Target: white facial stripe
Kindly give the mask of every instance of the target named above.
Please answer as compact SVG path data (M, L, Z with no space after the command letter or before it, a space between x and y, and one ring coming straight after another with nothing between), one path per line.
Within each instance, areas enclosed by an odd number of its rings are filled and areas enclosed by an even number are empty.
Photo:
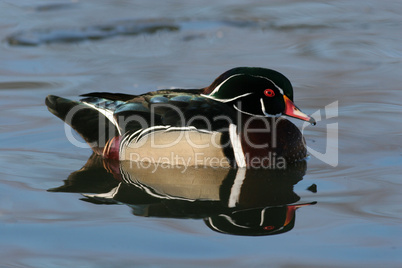
M279 113L275 115L268 114L266 111L265 105L263 101L263 98L260 99L260 100L262 111L265 115L265 116L270 117L278 117L282 115L282 113Z
M284 95L284 91L270 79L267 78L262 76L255 76L253 77L257 77L265 79L269 81L274 84L277 89L278 87L279 92L283 95Z
M237 106L233 105L234 109L244 114L245 114L257 117L266 117L262 115L258 115L250 113L240 110Z
M265 103L264 105L263 98L260 98L261 107L263 114L266 114Z
M229 77L221 83L216 87L215 88L210 94L211 95L215 94L218 90L219 92L220 87L230 79L236 76L243 75L241 74L237 74L233 75Z
M241 110L237 107L234 105L233 104L233 108L238 111L244 114L250 115L256 117L279 117L283 115L284 114L280 113L273 115L269 114L265 112L264 115L259 115L246 112Z
M219 91L219 90L223 84L227 82L230 79L236 76L243 75L245 74L236 74L231 76L225 80L216 87L215 88L209 95L212 95ZM282 88L281 88L270 79L266 77L262 76L260 76L250 75L254 77L262 78L269 81L273 84L275 85L275 86L279 91L283 96L284 94L284 92ZM202 95L205 96L207 95Z
M201 96L215 100L221 102L225 103L228 102L238 99L242 97L248 96L249 95L254 93L246 93L241 95L240 95L230 99L218 99L213 97L213 96L201 94Z

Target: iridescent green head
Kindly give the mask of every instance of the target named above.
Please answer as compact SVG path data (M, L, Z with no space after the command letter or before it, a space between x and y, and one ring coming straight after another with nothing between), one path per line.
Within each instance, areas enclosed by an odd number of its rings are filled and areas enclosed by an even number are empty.
M285 115L301 119L311 123L315 123L314 119L301 112L293 103L293 88L289 80L282 74L274 70L262 68L250 67L239 67L230 70L219 76L209 87L205 88L203 96L217 101L226 103L233 106L237 110L243 113L256 116L276 116Z

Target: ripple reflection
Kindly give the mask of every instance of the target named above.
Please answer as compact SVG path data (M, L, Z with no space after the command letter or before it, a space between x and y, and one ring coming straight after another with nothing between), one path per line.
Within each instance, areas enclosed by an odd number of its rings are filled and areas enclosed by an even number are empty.
M152 164L142 164L126 161L107 161L96 155L92 155L83 168L70 174L64 185L48 190L54 192L68 192L81 193L85 197L81 200L97 204L125 204L131 208L135 216L186 219L203 219L206 225L214 231L227 234L252 236L271 235L287 232L293 229L295 224L295 213L298 208L315 204L317 202L301 203L300 198L293 190L295 184L302 180L307 168L305 161L294 164L284 169L237 169L202 167L187 167L184 173L184 167L157 168Z

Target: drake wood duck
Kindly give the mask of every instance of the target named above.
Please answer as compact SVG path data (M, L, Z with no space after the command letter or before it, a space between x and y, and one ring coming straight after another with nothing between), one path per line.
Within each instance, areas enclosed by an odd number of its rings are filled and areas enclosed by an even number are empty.
M83 99L75 101L51 95L46 98L46 104L49 110L68 124L79 133L97 154L109 159L157 163L169 165L235 167L274 167L285 168L287 163L292 163L304 159L307 155L304 138L298 128L283 116L293 117L315 124L314 119L300 111L293 103L293 89L289 80L279 72L270 69L250 67L238 67L225 72L213 81L210 86L200 89L183 89L161 90L138 95L98 92L81 95Z

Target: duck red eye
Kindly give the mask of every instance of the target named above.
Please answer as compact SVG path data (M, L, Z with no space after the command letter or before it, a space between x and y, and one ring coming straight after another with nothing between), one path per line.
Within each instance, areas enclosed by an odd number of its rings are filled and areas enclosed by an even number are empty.
M271 97L275 96L275 92L271 89L265 89L264 91L264 95L268 96L266 97Z

